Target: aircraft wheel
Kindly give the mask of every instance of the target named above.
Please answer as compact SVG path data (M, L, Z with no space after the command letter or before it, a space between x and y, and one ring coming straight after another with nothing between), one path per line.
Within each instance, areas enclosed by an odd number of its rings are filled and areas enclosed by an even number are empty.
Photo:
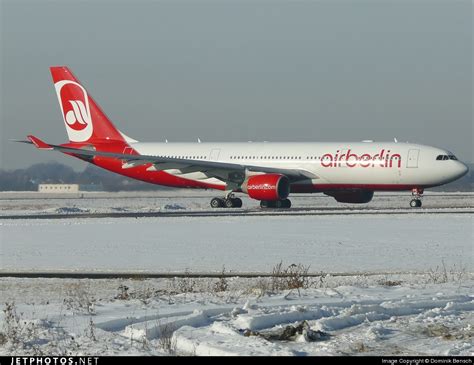
M219 208L224 207L224 200L216 197L211 200L210 204L212 208Z
M288 199L286 199L282 201L283 205L281 206L284 208L290 208L291 206L291 201Z
M236 208L241 208L243 204L242 200L239 198L234 198L232 199L231 199L233 203L233 207Z
M234 208L235 206L234 199L225 199L224 202L224 207L227 208Z
M265 209L270 208L274 208L278 209L285 208L290 208L291 206L291 201L288 199L283 199L285 200L267 201L262 200L260 203L260 207Z
M421 207L422 205L421 200L415 199L414 199L410 201L410 205L412 208L417 207Z

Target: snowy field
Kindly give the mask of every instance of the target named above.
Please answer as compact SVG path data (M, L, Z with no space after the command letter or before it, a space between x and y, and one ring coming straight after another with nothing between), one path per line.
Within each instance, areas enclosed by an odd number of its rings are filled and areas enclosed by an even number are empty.
M474 297L473 293L474 275L466 273L439 272L428 275L408 275L335 277L325 276L301 284L307 289L283 289L286 284L273 278L257 279L193 279L111 280L27 279L0 278L1 303L6 303L1 314L0 355L50 354L55 355L328 355L474 355Z
M293 275L253 278L223 277L214 279L185 277L162 279L43 279L0 278L0 355L25 354L146 355L474 355L474 240L473 233L474 213L456 213L457 209L472 209L474 195L453 194L425 196L426 209L452 208L451 214L420 214L420 210L402 214L358 214L353 212L347 215L199 217L122 218L34 220L27 216L44 212L67 213L68 209L92 212L139 211L183 208L187 210L208 209L209 194L177 198L170 195L125 197L119 195L98 199L14 199L0 200L1 214L25 214L20 220L0 219L0 271L109 272L219 273L225 267L225 273L253 272L270 274L280 261ZM382 194L369 206L393 210L405 209L410 195ZM337 207L328 196L294 197L295 205L317 209ZM304 277L305 270L320 276Z
M137 271L160 272L219 272L224 265L227 271L241 272L269 272L274 265L282 260L288 263L301 263L310 266L312 272L425 271L445 263L448 267L459 266L473 271L473 214L407 215L391 215L376 214L369 215L282 217L267 216L257 217L213 217L86 219L26 220L0 220L1 251L0 256L0 271Z

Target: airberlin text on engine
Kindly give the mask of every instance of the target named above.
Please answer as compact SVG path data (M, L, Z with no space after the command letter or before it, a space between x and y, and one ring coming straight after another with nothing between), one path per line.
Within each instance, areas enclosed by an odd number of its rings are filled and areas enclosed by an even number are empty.
M351 168L358 167L369 168L367 167L401 168L401 158L400 154L391 154L389 149L386 152L383 148L380 152L373 155L366 153L359 155L349 150L337 150L335 154L327 153L321 157L321 166L326 168L337 167L347 167Z

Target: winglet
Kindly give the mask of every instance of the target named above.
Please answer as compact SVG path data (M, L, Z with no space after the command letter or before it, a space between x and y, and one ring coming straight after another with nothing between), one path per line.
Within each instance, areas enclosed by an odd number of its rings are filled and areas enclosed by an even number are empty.
M51 150L54 148L52 147L38 138L32 135L28 135L27 138L39 149L47 150Z

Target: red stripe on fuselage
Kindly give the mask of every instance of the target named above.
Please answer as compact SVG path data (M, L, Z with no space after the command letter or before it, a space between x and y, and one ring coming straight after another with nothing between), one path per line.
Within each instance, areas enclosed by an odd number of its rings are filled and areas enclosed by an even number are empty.
M149 164L125 169L122 168L123 161L111 158L99 157L98 156L94 158L94 164L107 170L135 179L149 183L171 187L186 188L197 188L225 190L225 186L223 185L211 184L188 179L187 179L170 174L163 171L146 171L153 164Z
M147 171L147 169L153 165L151 163L126 169L122 168L124 161L115 158L96 156L91 159L82 158L73 154L68 154L77 157L109 171L131 178L149 183L171 187L186 188L195 188L208 189L225 190L225 185L212 184L188 179L176 176L163 171ZM126 143L118 141L101 141L101 143L94 143L93 147L98 151L103 152L120 153L134 155L139 155L139 153ZM70 143L61 145L64 147L81 148L92 145L88 143Z

